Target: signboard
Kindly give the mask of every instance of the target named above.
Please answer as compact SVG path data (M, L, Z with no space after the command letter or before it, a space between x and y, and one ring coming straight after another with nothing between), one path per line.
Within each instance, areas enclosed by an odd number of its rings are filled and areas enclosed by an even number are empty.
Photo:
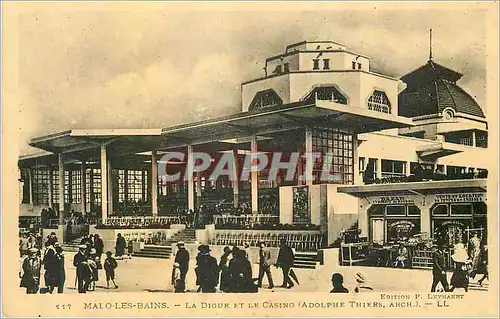
M415 202L414 198L405 196L380 196L371 201L372 204L404 204L415 203Z
M485 200L485 194L483 193L456 193L452 194L437 194L435 198L435 203L461 203L465 202L469 203L474 202L484 202Z

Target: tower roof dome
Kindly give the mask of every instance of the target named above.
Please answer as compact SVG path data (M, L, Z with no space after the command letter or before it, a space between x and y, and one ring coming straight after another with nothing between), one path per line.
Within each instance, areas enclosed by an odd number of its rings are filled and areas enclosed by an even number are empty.
M462 74L429 60L426 64L400 78L407 84L407 88L400 93L398 97L399 115L409 117L413 117L425 115L439 114L446 108L451 108L458 112L485 118L484 112L475 100L456 83L462 76Z

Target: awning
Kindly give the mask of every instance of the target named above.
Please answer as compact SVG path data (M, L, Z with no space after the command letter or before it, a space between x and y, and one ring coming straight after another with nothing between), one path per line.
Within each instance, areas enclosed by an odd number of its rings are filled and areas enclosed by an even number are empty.
M350 130L357 134L378 131L386 129L413 126L412 120L404 117L372 111L367 109L340 104L329 101L316 100L314 104L293 103L279 107L275 107L255 112L243 112L230 116L162 129L164 138L161 142L161 148L171 148L191 144L202 144L254 135L264 136L286 131L291 131L315 124Z
M166 150L185 146L221 142L232 139L238 139L255 135L262 137L271 137L276 133L291 131L310 126L319 125L346 129L358 134L377 131L392 128L398 128L412 126L412 120L404 117L374 111L363 108L344 105L329 101L316 100L314 104L295 103L264 109L259 111L243 112L228 116L222 117L160 129L98 129L84 130L76 129L36 138L31 141L31 146L54 153L72 154L74 158L98 158L101 145L108 145L109 157L116 157L129 154L135 154L155 150Z
M410 195L414 194L421 195L434 194L446 192L447 193L470 192L486 192L487 179L464 179L460 180L432 181L383 184L376 184L353 186L339 186L336 192L348 194L359 197L389 195Z

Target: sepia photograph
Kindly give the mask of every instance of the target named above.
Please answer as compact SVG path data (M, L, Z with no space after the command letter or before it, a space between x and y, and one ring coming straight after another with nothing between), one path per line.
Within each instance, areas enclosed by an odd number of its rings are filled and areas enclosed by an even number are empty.
M464 315L465 307L469 316L498 316L498 128L498 4L493 2L440 5L396 2L392 5L376 3L278 2L231 3L207 2L135 2L37 2L3 3L2 92L2 265L2 308L6 317L181 316L333 316L365 316L409 315L435 310L434 316ZM476 307L488 300L492 307Z

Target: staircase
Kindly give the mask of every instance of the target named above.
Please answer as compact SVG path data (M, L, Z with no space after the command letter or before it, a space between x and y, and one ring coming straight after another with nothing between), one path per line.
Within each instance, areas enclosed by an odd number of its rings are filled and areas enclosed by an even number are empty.
M152 258L169 259L172 254L172 244L182 241L188 244L192 244L196 242L196 236L195 229L185 229L180 231L170 238L162 242L158 245L145 245L144 248L137 252L132 253L134 257L143 257Z
M194 244L196 241L196 230L194 229L185 229L178 232L174 235L165 241L164 241L160 244L163 246L170 246L180 241L182 241L186 243L187 244Z
M69 242L65 243L61 243L61 248L62 246L63 251L68 252L78 252L79 248L78 247L80 244L81 238L76 238Z
M310 269L316 269L316 267L320 264L320 260L317 252L296 252L295 255L294 263L293 267L295 268Z
M168 259L170 258L172 254L172 250L171 246L151 245L145 245L144 248L137 252L134 252L133 255L135 257L158 258L163 259Z

